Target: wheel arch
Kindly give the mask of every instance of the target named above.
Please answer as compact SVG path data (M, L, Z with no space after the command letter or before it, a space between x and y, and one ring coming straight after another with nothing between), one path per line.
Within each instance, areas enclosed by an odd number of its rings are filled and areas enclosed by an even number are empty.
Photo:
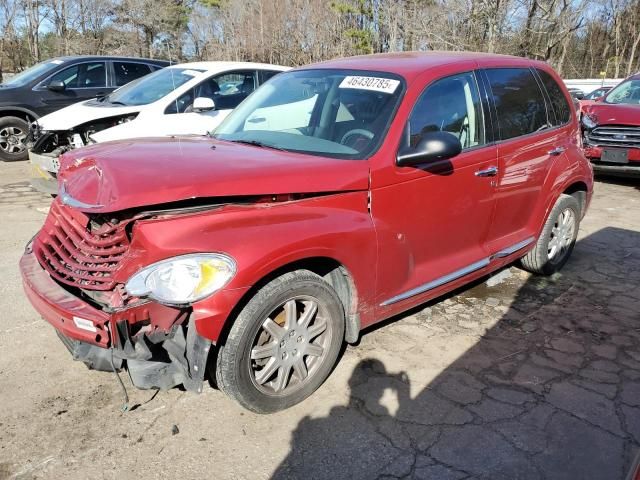
M359 300L357 287L352 275L343 263L329 256L309 256L285 263L271 270L254 283L250 289L241 297L229 314L220 333L217 344L223 344L236 317L258 290L274 279L286 273L298 270L308 270L320 276L333 287L341 301L345 312L345 341L349 343L356 343L361 329L360 317L358 313Z
M587 201L588 187L586 183L580 180L571 183L568 187L566 187L562 193L563 194L574 196L578 201L580 205L581 211L581 219L586 213L587 208L588 204Z
M23 119L29 123L39 118L39 116L32 111L21 107L0 107L0 118L14 116Z

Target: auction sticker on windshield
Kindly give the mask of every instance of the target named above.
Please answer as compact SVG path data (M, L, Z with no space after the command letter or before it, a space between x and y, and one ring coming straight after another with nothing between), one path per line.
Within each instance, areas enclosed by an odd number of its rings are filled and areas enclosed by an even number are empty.
M390 94L394 93L401 81L392 79L364 76L346 76L340 84L338 88L348 88L361 89L381 92Z

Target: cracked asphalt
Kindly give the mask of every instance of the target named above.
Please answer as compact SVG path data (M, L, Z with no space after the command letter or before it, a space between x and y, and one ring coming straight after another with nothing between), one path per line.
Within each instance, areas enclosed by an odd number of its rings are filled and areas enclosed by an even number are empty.
M410 478L423 479L622 479L640 444L640 182L600 180L572 257L561 273L551 278L534 277L514 267L366 332L357 346L347 347L338 366L323 387L304 403L274 416L258 416L243 410L212 387L198 395L176 390L157 392L134 390L126 378L132 409L122 413L123 395L113 374L90 371L72 360L50 326L38 318L22 293L17 265L23 246L42 224L49 199L29 189L26 164L0 164L0 293L0 478L101 478L342 479Z

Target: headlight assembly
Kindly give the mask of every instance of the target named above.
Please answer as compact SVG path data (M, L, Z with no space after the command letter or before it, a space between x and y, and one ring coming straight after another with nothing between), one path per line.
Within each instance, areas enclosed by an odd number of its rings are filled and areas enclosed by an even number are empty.
M200 254L188 254L167 259L153 264L136 273L127 281L125 288L130 295L141 297L149 297L162 303L174 305L183 305L192 303L211 295L225 286L236 273L236 265L234 260L227 255L214 253L202 253Z
M597 125L596 119L586 113L582 115L582 119L581 120L582 124L586 129L590 130L596 127Z

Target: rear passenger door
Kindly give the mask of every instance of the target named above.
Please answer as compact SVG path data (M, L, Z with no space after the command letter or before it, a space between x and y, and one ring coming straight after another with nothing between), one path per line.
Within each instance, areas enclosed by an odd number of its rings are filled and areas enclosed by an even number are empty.
M519 247L532 242L536 233L536 219L534 214L545 179L555 159L563 155L564 130L554 127L555 117L533 69L526 67L511 68L490 68L483 71L487 89L493 101L494 132L498 142L498 172L495 178L496 198L495 214L488 236L488 246L492 253Z

